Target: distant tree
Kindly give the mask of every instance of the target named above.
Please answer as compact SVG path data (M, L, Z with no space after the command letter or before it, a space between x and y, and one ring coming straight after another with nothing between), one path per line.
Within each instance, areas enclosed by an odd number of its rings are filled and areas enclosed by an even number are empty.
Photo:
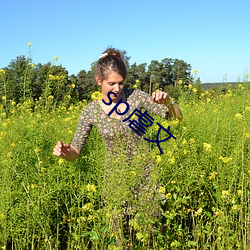
M154 89L160 88L164 90L165 86L171 85L176 86L178 81L178 80L182 80L184 84L188 84L191 80L192 82L191 75L191 66L184 61L182 60L167 58L166 58L159 62L156 60L152 60L148 68L148 73L151 75L152 79L152 84L154 85Z
M93 62L89 71L81 70L76 76L74 75L68 76L68 71L60 65L60 66L53 65L51 62L44 64L39 63L36 65L33 64L31 58L27 58L24 56L19 56L8 65L5 69L5 77L7 97L9 99L15 100L17 102L30 98L37 99L41 96L47 98L50 94L58 101L63 100L66 95L71 96L72 101L84 100L82 99L90 100L92 93L100 88L96 83L94 78L95 66L96 62ZM176 87L180 81L181 82L181 86L196 82L197 88L200 89L200 79L195 79L191 74L191 65L182 60L169 58L164 58L162 61L152 60L148 67L146 63L142 63L138 65L135 63L130 66L129 62L130 58L127 55L127 51L121 51L128 70L128 75L126 85L128 87L132 87L136 84L138 88L146 92L150 92L157 89L165 90L167 86L171 86ZM3 93L3 86L0 86L1 93Z
M85 70L82 70L78 73L77 78L77 90L79 94L79 100L84 100L82 99L90 100L91 96L91 95L93 92L98 90L98 86L94 79L94 64L92 64L91 71L90 69L87 73Z
M184 85L188 85L189 83L193 82L193 80L191 74L191 65L186 63L185 61L177 59L175 59L173 64L172 67L171 76L172 74L172 83L175 87L180 79L182 81Z
M53 66L51 62L49 62L45 64L41 64L39 63L36 67L36 69L33 75L32 85L33 99L37 99L41 96L45 98L51 95L58 101L59 101L63 100L64 96L69 93L70 89L70 82L68 78L68 71L60 65L61 66L54 65Z
M72 90L71 97L72 95L72 101L75 102L79 101L79 96L78 85L78 81L77 76L76 76L73 74L69 76L69 82L71 86Z
M148 72L151 77L151 81L155 88L161 87L163 78L162 75L163 70L164 66L164 65L156 60L152 60L149 66L148 67Z
M31 85L32 85L31 81L32 75L32 67L30 59L26 59L26 57L24 56L19 56L14 60L12 60L6 68L6 82L7 98L10 100L14 100L17 102L26 98L27 97L31 97L32 95Z

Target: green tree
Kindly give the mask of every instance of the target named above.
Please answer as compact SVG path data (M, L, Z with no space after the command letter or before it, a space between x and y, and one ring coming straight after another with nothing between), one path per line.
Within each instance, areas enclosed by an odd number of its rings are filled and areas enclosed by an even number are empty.
M171 71L172 79L172 83L175 87L176 86L179 80L183 80L182 81L184 85L188 85L188 84L193 82L193 80L191 74L191 65L186 63L185 61L177 59L175 59L173 64L172 67L172 73Z
M6 69L6 86L7 96L8 100L14 100L18 102L32 96L32 82L31 84L32 78L32 71L33 73L32 67L31 60L29 57L28 59L24 56L19 56L14 60L12 60Z
M37 99L42 96L46 99L49 95L52 95L55 99L56 101L60 101L64 99L64 96L70 93L70 82L68 78L68 71L60 65L60 66L53 65L51 64L53 63L49 62L45 64L38 64L35 71L33 75L32 86L33 99Z
M80 101L84 99L89 100L90 100L91 95L93 92L98 90L98 86L94 79L94 64L92 64L92 69L87 72L84 70L82 70L78 73L77 78L77 88L76 86L79 95L79 99Z

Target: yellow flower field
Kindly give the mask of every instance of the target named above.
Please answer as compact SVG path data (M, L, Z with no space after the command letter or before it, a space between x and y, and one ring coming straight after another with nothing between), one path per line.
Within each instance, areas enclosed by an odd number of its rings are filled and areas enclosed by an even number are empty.
M61 104L58 108L54 106L54 99L49 95L46 101L46 109L40 107L42 99L33 104L28 101L17 105L14 101L10 102L8 114L4 108L5 100L3 96L0 108L0 149L1 153L0 184L0 249L118 249L115 245L115 240L118 234L122 234L127 245L133 245L134 249L249 249L250 237L250 121L250 91L249 84L241 84L223 94L213 95L208 91L199 96L191 84L188 88L192 89L190 96L182 95L178 101L184 116L182 121L166 121L155 116L156 121L171 127L171 132L177 138L160 143L164 154L160 154L156 143L148 143L152 152L151 156L143 154L136 156L132 164L128 164L124 155L109 163L115 174L110 174L109 183L105 183L103 177L105 152L102 140L96 129L92 130L90 137L77 162L67 162L52 155L54 144L59 140L71 142L81 112L87 102L69 105ZM113 225L121 213L123 206L122 202L125 198L136 206L142 206L129 192L141 175L141 171L148 159L155 161L151 177L158 182L157 194L162 196L160 202L160 216L157 221L151 221L145 214L133 212L135 216L130 218L130 229L125 236L122 217L119 224ZM157 131L153 125L147 132L147 138L155 139ZM101 195L106 192L110 207L103 201ZM92 96L93 100L99 100L100 92L94 92ZM147 199L147 192L143 198Z

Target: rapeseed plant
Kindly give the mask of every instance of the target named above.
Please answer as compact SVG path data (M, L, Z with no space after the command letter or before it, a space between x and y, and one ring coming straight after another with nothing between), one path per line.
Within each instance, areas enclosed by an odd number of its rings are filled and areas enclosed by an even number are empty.
M98 91L96 91L91 94L91 98L93 101L102 100L103 96L102 98L102 93Z
M211 152L212 151L212 147L211 144L207 143L204 142L203 145L205 151L207 152Z

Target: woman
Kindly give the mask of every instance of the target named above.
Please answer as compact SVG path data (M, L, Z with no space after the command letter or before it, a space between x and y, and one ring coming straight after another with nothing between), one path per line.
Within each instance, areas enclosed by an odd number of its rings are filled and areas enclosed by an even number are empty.
M99 132L102 136L107 149L106 162L106 166L104 176L104 183L108 183L102 186L103 192L103 199L106 207L114 200L115 191L123 190L129 175L126 171L132 164L134 156L138 156L141 143L147 144L138 133L131 129L129 119L134 110L144 108L149 112L160 116L163 118L181 118L181 112L177 104L173 103L167 93L159 91L152 94L152 97L143 91L132 89L125 89L124 84L127 74L127 70L120 51L109 47L100 57L96 64L95 77L97 84L101 86L102 92L103 100L90 102L83 110L79 120L78 127L73 140L71 144L64 143L59 141L54 148L53 154L66 160L71 161L77 159L86 141L93 126L97 127ZM148 217L149 213L153 214L156 206L152 210L152 206L147 206L148 201L155 201L153 192L156 188L155 184L150 183L149 170L150 162L142 166L138 163L137 166L141 171L141 175L134 177L138 179L130 184L129 191L133 190L133 196L125 195L125 191L118 192L116 197L119 197L119 203L126 211L126 215L130 215L137 212L144 206L144 211ZM113 218L113 230L117 231L119 227L118 222L121 216L118 212ZM116 159L121 159L122 154L124 162L115 171L115 166L114 161L120 161ZM111 184L112 174L116 181L118 188L112 188ZM124 174L120 179L115 176L124 170ZM138 200L142 197L141 202L137 202L136 208L132 208L135 204L134 200ZM113 206L110 211L114 211Z
M64 143L59 141L56 145L53 152L54 155L64 158L65 160L72 161L77 159L84 144L90 132L93 125L97 126L100 133L103 137L108 150L112 152L112 146L116 132L121 132L125 137L132 131L128 126L128 122L121 122L131 114L135 108L139 109L144 108L153 113L166 118L181 118L181 111L176 103L172 103L170 98L167 93L161 91L152 93L152 98L147 94L138 90L124 89L124 84L127 74L127 70L121 55L120 51L110 48L101 55L96 65L95 79L98 85L102 87L103 100L108 104L110 96L112 100L112 105L105 105L103 101L95 102L91 102L83 111L81 115L76 133L72 143L70 144ZM129 113L123 116L118 115L115 111L108 117L109 112L113 109L116 104L121 98L130 105ZM134 145L135 147L141 137L134 133L134 141L129 143ZM124 112L127 107L123 102L118 106L120 113ZM108 96L109 92L116 93ZM113 127L113 122L115 122L117 126Z

